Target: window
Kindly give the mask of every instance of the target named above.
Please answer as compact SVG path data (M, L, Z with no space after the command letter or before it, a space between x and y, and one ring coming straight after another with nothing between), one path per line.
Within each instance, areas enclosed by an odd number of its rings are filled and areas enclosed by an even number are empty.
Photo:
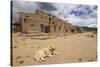
M51 18L49 18L49 21L51 21Z
M60 18L59 21L61 21Z
M26 23L26 18L24 18L24 22Z
M56 31L56 26L54 26L54 31Z
M67 31L69 30L65 29L66 32L69 32Z
M50 25L50 20L49 23Z
M43 18L43 16L40 17Z
M30 16L27 15L26 17L28 18Z
M52 24L54 25L54 21Z
M71 32L74 33L76 31L73 29L71 29Z
M34 24L30 24L30 26L36 26Z
M61 27L59 25L59 30L61 30Z

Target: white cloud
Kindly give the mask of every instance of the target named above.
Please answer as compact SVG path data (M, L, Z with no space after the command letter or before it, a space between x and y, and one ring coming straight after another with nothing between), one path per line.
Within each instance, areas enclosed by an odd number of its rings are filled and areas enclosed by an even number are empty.
M21 11L26 12L31 12L31 13L35 11L38 7L36 3L35 2L27 1L14 1L13 4L13 18L18 18L18 14L17 16L18 12L23 12Z
M57 9L58 10L54 11L51 12L60 18L64 20L65 20L65 19L69 14L72 9L78 5L72 5L64 4L60 3L62 4L54 3L56 4L53 4Z
M83 26L88 27L97 27L97 19L93 18L89 18L87 19L78 17L71 15L70 14L68 18L65 19L70 21L68 22L76 26L78 26L85 27Z

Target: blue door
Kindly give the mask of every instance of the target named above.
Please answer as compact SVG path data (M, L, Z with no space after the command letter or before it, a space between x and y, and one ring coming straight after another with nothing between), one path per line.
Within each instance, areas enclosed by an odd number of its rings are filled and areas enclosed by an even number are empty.
M40 24L40 29L41 27L40 31L42 32L45 32L45 26L42 24Z

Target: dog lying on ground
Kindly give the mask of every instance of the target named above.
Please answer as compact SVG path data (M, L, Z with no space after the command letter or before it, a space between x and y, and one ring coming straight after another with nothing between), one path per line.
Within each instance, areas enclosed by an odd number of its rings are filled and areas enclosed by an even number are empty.
M35 60L40 62L46 60L43 58L47 57L51 57L56 54L59 54L55 52L55 50L56 48L52 46L48 46L50 47L44 48L35 52L33 56L33 57Z

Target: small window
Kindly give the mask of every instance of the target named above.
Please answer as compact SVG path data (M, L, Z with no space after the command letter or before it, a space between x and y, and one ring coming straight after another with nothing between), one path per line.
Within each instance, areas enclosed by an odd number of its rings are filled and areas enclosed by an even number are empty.
M27 15L26 17L28 18L30 16Z
M43 18L43 16L40 17Z
M60 18L59 21L61 21Z
M69 30L65 29L66 32L69 32L67 31Z
M55 17L54 15L53 17Z
M36 26L34 24L30 24L32 26Z
M56 31L56 26L54 26L54 31Z
M74 33L76 31L73 29L71 29L71 32Z
M49 18L49 21L51 21L51 18Z
M24 18L24 22L26 23L26 18Z
M54 25L54 21L52 24Z
M59 25L59 30L61 30L61 27Z

